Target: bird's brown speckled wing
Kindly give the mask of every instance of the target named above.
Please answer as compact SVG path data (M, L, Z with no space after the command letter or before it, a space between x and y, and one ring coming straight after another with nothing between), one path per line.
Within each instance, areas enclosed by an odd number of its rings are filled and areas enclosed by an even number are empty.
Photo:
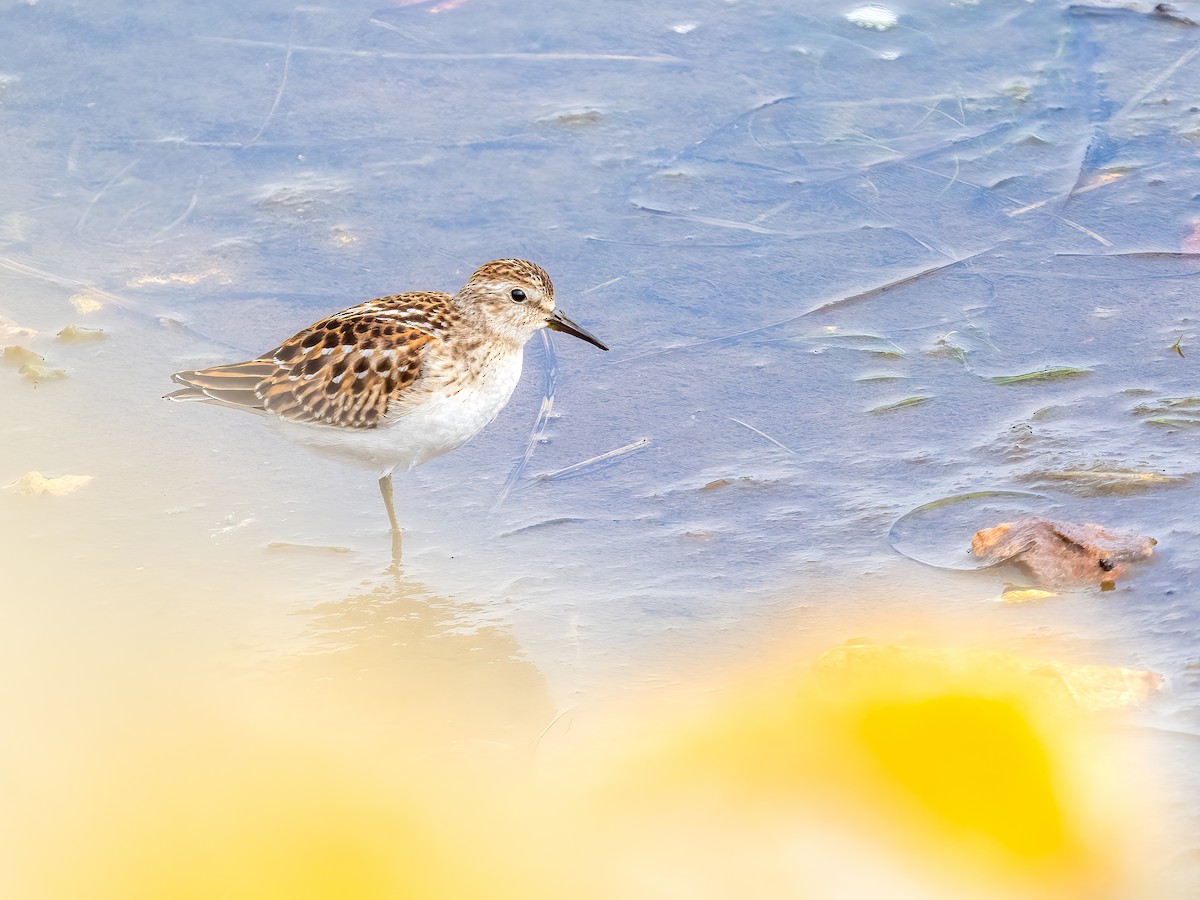
M258 359L196 371L176 373L172 379L188 387L169 396L175 399L207 400L224 405L270 413L293 421L367 430L378 425L394 402L403 407L406 396L416 394L425 351L449 327L454 316L449 295L436 293L409 293L369 301L338 313L308 327Z

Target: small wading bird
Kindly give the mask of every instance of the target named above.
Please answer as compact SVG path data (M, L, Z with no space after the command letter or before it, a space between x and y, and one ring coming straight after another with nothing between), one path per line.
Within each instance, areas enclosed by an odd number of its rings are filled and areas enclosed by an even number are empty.
M166 395L170 400L207 402L264 414L288 437L319 452L382 470L379 482L391 526L394 560L400 560L400 531L394 508L392 474L397 468L406 470L463 445L493 420L508 401L521 375L524 345L542 327L565 332L607 350L603 343L556 309L551 279L542 268L526 260L498 259L479 267L457 293L413 292L374 299L343 310L304 329L268 353L249 361L175 373L171 378L185 388Z

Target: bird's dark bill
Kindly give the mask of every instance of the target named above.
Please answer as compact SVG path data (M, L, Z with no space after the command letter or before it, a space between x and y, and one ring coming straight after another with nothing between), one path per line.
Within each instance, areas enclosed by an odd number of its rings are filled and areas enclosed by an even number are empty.
M569 334L592 344L603 350L607 351L609 348L593 335L575 323L560 311L556 310L548 319L546 327L558 331Z

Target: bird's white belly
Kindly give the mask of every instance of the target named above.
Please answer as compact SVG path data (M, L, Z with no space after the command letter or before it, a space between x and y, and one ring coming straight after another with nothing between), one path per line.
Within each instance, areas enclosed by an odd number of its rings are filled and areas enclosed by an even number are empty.
M507 403L521 375L523 353L517 352L506 359L493 361L486 374L451 394L428 396L421 404L394 417L389 417L373 429L354 429L315 424L306 424L277 420L277 424L288 437L318 452L381 470L394 467L405 470L462 446L492 421Z

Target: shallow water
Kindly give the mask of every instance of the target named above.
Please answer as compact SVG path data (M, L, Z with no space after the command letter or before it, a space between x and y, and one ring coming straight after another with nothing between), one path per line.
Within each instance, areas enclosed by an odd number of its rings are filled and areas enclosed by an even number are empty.
M343 679L385 707L410 679L463 700L447 731L455 739L526 743L561 713L658 686L705 684L789 645L798 659L852 637L975 640L1033 655L1156 670L1170 687L1132 722L1161 763L1175 841L1163 853L1181 897L1197 879L1195 744L1199 725L1195 434L1200 336L1195 310L1199 109L1193 102L1200 28L1145 12L1052 3L929 3L901 10L894 28L860 28L828 4L712 2L620 6L491 3L297 6L259 2L146 7L41 0L0 6L0 314L19 328L0 342L30 348L66 377L35 382L0 366L0 483L32 471L95 476L66 498L0 493L0 525L6 546L5 666L29 708L78 701L79 681L214 678L228 690L282 668L300 689ZM386 576L389 540L373 477L287 446L252 415L160 402L173 371L253 355L337 307L401 289L453 290L483 260L525 255L551 271L561 307L614 348L608 355L570 339L530 343L525 378L504 414L469 446L396 480L406 550L402 581ZM1084 592L1017 608L994 602L1012 571L943 571L896 554L887 535L897 517L936 498L980 490L1036 491L1055 513L1156 536L1160 558L1110 594ZM95 342L55 339L70 323L104 330ZM1003 377L1067 367L1086 371L1005 383ZM645 443L602 464L562 470L638 441ZM536 418L547 393L554 407L543 429Z

